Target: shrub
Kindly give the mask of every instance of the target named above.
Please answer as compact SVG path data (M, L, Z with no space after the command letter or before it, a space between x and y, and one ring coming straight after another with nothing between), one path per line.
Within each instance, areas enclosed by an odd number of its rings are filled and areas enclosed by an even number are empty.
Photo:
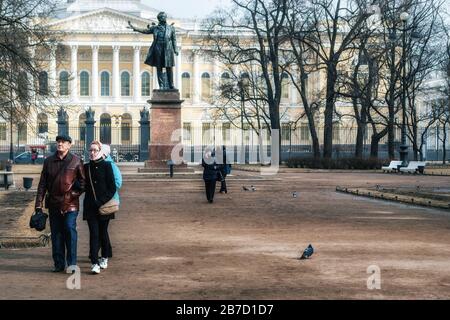
M293 158L289 159L286 163L289 168L300 168L323 169L338 169L361 170L366 170L381 169L382 165L389 162L389 161L383 159L371 158L366 159L356 158L327 159L322 158L318 159L313 158Z

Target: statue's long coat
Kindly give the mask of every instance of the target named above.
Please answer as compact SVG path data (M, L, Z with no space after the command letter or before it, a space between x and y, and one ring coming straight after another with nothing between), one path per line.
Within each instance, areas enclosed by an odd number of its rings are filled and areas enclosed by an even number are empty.
M175 28L172 26L167 24L165 25L161 25L151 26L143 32L145 33L154 35L154 40L148 52L146 59L144 63L151 66L158 67L173 67L175 64L174 53L177 51L176 36Z

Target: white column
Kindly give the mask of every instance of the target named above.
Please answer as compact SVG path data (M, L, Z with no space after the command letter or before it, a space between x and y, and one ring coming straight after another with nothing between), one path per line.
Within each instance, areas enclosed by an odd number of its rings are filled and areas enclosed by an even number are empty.
M298 105L298 92L296 86L292 82L291 80L289 85L290 91L290 104L293 105ZM297 81L300 79L300 75L297 67L292 70L294 79L293 81L299 85L301 84Z
M198 53L194 51L193 62L193 79L192 77L193 85L193 103L197 105L200 101L200 80L199 61L199 57Z
M120 50L120 46L113 46L113 68L112 73L113 92L113 96L114 100L119 100L121 94L120 89L120 72L119 67L120 69L119 60Z
M36 94L36 90L35 81L34 77L32 73L28 72L27 75L28 81L30 88L30 95L31 101L34 101ZM30 47L29 48L31 65L32 64L34 68L35 66L34 60L35 58L35 48L36 47L32 46ZM51 91L50 94L51 96Z
M50 56L49 73L49 91L50 95L52 95L56 94L57 73L56 68L56 46L51 46Z
M152 76L153 80L152 81L153 83L152 88L153 90L158 89L160 89L158 84L157 75L157 69L158 68L154 67L152 69Z
M133 70L133 93L134 101L136 102L141 100L141 86L140 65L140 53L141 47L139 46L134 46Z
M213 70L213 75L212 92L213 96L215 96L219 89L220 83L220 67L218 59L214 59Z
M182 56L182 49L180 45L178 48L179 55L176 58L176 75L175 79L176 83L175 84L176 88L180 91L181 94L182 90L182 59L181 54Z
M78 46L76 45L72 45L71 48L71 100L74 101L78 100L78 73L77 62Z
M92 87L92 94L91 94L95 103L98 99L99 93L99 79L98 60L99 46L97 45L93 45L92 48Z

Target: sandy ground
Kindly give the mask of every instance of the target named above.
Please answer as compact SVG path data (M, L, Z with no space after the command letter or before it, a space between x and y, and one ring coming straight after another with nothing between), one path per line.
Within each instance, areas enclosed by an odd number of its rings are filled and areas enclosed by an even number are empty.
M229 179L229 194L216 194L214 204L208 204L204 196L202 180L159 180L126 182L121 192L122 206L110 229L114 256L110 261L110 266L99 275L91 275L88 254L88 225L79 217L79 264L81 272L81 290L68 290L66 286L67 274L52 274L51 248L15 249L0 249L0 299L450 299L450 211L424 208L351 196L335 192L335 185L352 187L395 186L409 184L428 186L448 186L450 179L445 177L395 175L371 173L283 173L271 178L262 178L255 173L235 171L236 176ZM368 267L373 265L380 267L381 290L367 290ZM299 255L310 242L316 251L310 260L298 260ZM242 191L242 185L255 185L256 192ZM292 198L292 191L298 191L298 198Z

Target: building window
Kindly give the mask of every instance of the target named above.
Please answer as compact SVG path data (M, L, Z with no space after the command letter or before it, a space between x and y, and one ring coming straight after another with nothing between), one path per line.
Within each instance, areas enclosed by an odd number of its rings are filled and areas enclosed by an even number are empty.
M39 80L38 78L39 85L39 95L43 95L44 96L48 95L48 76L47 72L43 71L39 73Z
M86 115L87 114L83 113L79 116L79 139L82 143L84 145L86 138L86 122L85 124L86 119Z
M27 124L25 123L20 123L17 125L18 129L18 140L21 142L26 142L27 138Z
M202 123L202 145L204 146L208 146L212 145L211 124L209 123Z
M109 114L105 113L101 115L100 120L100 142L107 144L111 144L111 118Z
M62 96L67 96L69 93L69 88L68 83L69 79L69 75L67 71L63 71L60 73L59 82L59 86L60 92L58 93Z
M222 124L222 139L225 144L230 142L231 132L231 124L228 122Z
M7 140L7 127L6 123L0 123L0 140L5 141Z
M282 96L281 98L285 100L288 99L289 99L289 78L288 74L284 73L283 72L281 79L282 92Z
M201 94L202 98L202 100L209 100L211 96L211 79L209 73L204 72L201 76L202 90Z
M129 72L125 71L121 74L121 95L124 96L130 96L130 76Z
M141 95L144 96L150 96L150 81L151 77L149 72L143 72L141 76Z
M189 73L185 72L182 75L182 98L186 99L190 99L191 97L191 79Z
M187 122L184 122L183 125L183 130L184 128L183 135L183 140L186 141L191 141L191 123Z
M290 135L290 128L289 124L283 123L281 127L281 136L282 140L287 141L289 141Z
M228 72L224 72L221 76L220 85L220 89L223 97L230 98L232 97L233 87L230 76Z
M121 130L121 140L122 144L130 144L132 139L131 132L132 122L132 118L130 114L126 113L122 115Z
M37 124L38 134L48 133L48 118L46 114L40 113L37 117Z
M101 96L110 96L110 76L108 72L107 71L103 71L101 74Z
M18 77L18 96L22 104L27 104L29 96L29 89L28 82L29 82L27 74L24 72L20 72L19 76Z
M80 74L80 95L83 96L89 96L89 87L90 89L89 82L89 73L85 71L82 71Z
M302 124L300 127L300 136L302 141L308 141L310 140L310 136L309 125L307 124Z

